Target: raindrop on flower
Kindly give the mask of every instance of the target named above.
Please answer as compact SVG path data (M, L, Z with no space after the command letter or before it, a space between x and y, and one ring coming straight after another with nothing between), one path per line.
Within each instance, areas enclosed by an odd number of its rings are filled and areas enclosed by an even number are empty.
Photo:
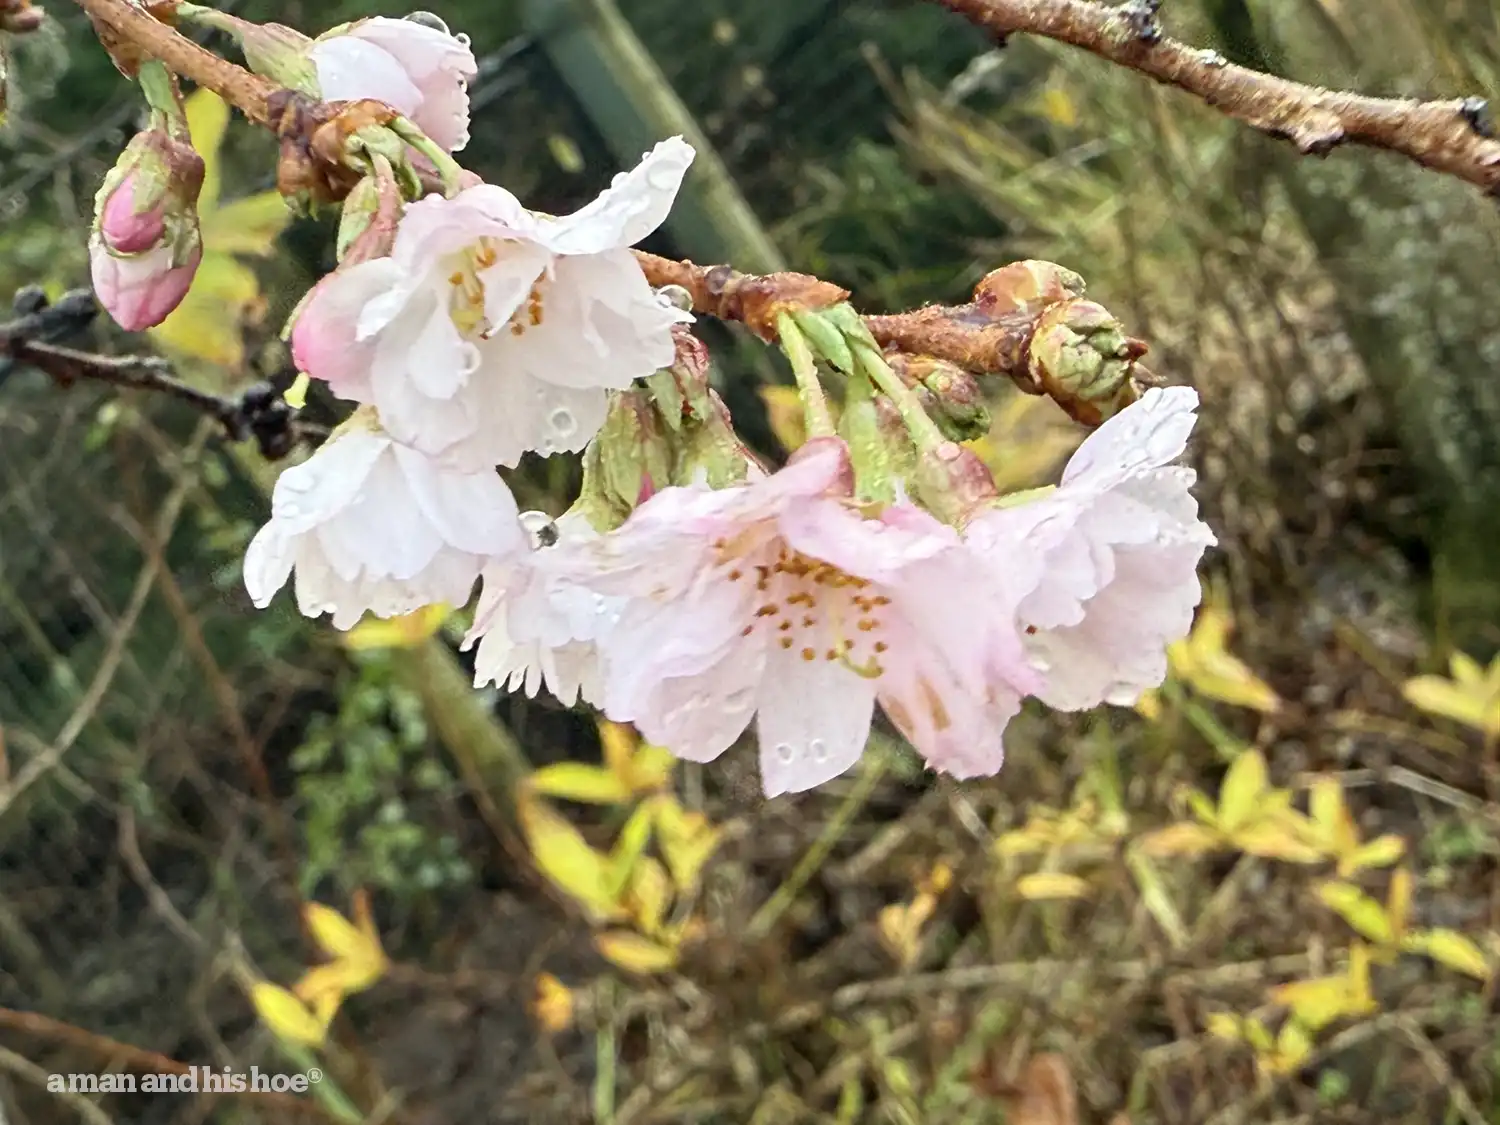
M810 751L814 760L821 763L827 760L828 756L828 749L824 740L820 738L815 738L810 741L809 746Z
M795 748L789 743L782 742L777 744L775 748L775 752L780 759L785 763L790 764L796 756Z
M571 437L577 432L578 426L577 420L571 411L565 407L558 407L550 413L548 420L553 432L558 438L566 440Z
M557 543L560 533L554 520L544 512L532 510L520 514L519 519L530 537L534 548L550 547Z
M404 18L409 21L439 31L445 34L451 34L449 27L443 19L434 13L423 11L409 13Z

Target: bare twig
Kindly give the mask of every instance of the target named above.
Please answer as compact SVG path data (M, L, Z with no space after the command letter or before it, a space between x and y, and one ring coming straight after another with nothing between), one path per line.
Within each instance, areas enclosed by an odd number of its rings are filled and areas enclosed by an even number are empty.
M76 0L77 4L88 13L117 62L128 66L133 57L143 56L158 59L175 73L213 91L259 125L270 127L275 123L267 101L278 88L275 84L215 55L182 35L154 14L153 9L168 15L176 7L171 2L148 4L135 0Z
M45 750L26 762L9 785L0 790L0 815L33 784L58 764L92 720L114 680L137 622L160 570L163 554L159 552L146 556L125 610L120 617L88 689L54 740ZM166 542L174 529L192 479L185 475L163 505L152 533L157 542ZM201 428L193 445L194 452L206 436L206 428Z
M1330 90L1283 79L1230 63L1214 51L1199 50L1161 35L1153 19L1142 24L1134 8L1117 8L1088 0L935 0L1002 40L1014 33L1032 34L1065 43L1190 93L1225 114L1270 136L1291 141L1304 154L1323 156L1344 143L1396 152L1424 166L1452 175L1500 198L1500 144L1484 120L1485 104L1476 98L1436 101L1383 98Z
M41 1067L20 1055L0 1046L0 1069L12 1074L24 1081L44 1091L48 1090L48 1073ZM64 1091L51 1091L52 1095L75 1111L78 1117L90 1125L115 1125L112 1119L90 1100L81 1094Z
M300 442L316 443L328 435L324 427L302 421L269 383L252 385L235 398L214 395L173 378L171 364L156 356L106 356L59 344L56 340L81 333L97 314L98 305L88 290L73 290L51 306L37 289L26 289L15 297L16 320L0 324L0 383L9 373L11 364L25 364L39 369L65 389L80 380L100 382L124 389L152 392L177 400L218 422L231 440L255 439L262 455L271 461L285 456Z
M0 1007L0 1028L6 1028L41 1039L62 1043L87 1051L114 1066L138 1073L186 1075L192 1071L191 1066L161 1053L133 1046L41 1014ZM335 1120L319 1103L287 1093L248 1091L206 1091L203 1097L235 1097L249 1100L268 1109L277 1109L289 1115L309 1116Z

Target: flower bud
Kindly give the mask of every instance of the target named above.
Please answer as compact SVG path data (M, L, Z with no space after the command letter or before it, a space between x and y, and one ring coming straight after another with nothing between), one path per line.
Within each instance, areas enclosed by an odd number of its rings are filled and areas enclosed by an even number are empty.
M955 526L962 526L978 506L994 503L999 497L999 492L989 469L978 455L954 442L947 442L919 455L916 473L917 493L924 505L943 521Z
M632 389L614 394L604 424L593 442L597 446L603 491L616 507L622 507L628 512L671 483L674 457L666 429L649 393Z
M1026 260L1009 264L988 273L976 286L974 292L975 305L985 316L993 318L1012 313L1034 315L1046 307L1061 301L1082 297L1085 291L1085 282L1079 275L1057 264L1040 260Z
M176 8L177 17L227 33L239 44L247 65L252 72L285 87L315 98L320 97L316 68L310 58L313 40L292 28L276 23L255 23L216 9L180 2Z
M955 441L972 440L990 432L991 418L977 379L973 374L949 362L934 357L892 352L886 355L887 363L907 385L917 389L924 408L946 437Z
M196 205L204 177L204 163L190 145L173 137L163 128L152 128L134 137L106 178L95 199L95 222L89 246L93 285L101 304L122 327L133 332L159 324L180 302L190 286L203 252Z
M1029 349L1029 372L1042 389L1076 420L1088 425L1097 425L1140 397L1133 378L1136 362L1145 352L1145 344L1125 335L1118 321L1102 306L1087 300L1071 299L1048 306L1040 315Z

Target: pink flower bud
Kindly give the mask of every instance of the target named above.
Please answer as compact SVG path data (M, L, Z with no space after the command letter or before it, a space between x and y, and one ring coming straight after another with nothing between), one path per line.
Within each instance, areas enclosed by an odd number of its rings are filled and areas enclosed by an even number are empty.
M123 328L134 332L159 324L180 302L190 285L203 253L196 206L204 175L204 164L191 145L170 135L165 129L156 128L137 133L110 172L95 199L96 218L89 246L93 284L100 303Z
M189 250L185 262L174 264L174 246L164 245L140 254L121 256L110 252L98 234L90 240L89 249L93 287L101 304L116 322L127 331L140 331L160 324L179 304L189 289L201 259L201 242Z
M99 219L100 234L108 247L117 254L135 254L148 250L163 238L164 231L165 196L159 197L155 203L138 211L135 199L137 186L141 183L139 174L132 169L108 197Z

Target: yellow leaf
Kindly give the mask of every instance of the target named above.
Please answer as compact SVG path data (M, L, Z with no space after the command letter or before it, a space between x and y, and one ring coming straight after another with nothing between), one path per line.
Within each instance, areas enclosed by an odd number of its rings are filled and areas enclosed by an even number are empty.
M1249 855L1302 864L1318 864L1324 859L1323 853L1306 842L1300 826L1303 821L1294 814L1286 813L1280 816L1254 822L1230 835L1231 842Z
M628 774L628 783L634 793L646 793L666 787L678 760L668 749L644 743L639 748L630 763Z
M632 726L601 719L597 725L604 763L609 769L623 780L628 778L632 761L641 740Z
M219 152L231 116L228 104L212 91L200 88L184 99L184 109L192 144L204 162L205 174L198 202L200 211L211 211L216 207L220 193L220 169Z
M1340 915L1352 928L1378 945L1391 945L1395 936L1391 922L1381 904L1367 896L1352 884L1340 882L1322 884L1318 889L1319 898L1331 909Z
M1386 914L1393 931L1393 938L1399 939L1406 930L1410 915L1413 884L1411 872L1403 867L1392 873L1387 896Z
M292 408L297 410L304 409L306 402L306 395L310 385L310 376L304 372L299 372L291 386L283 394L283 400Z
M1227 835L1251 821L1268 783L1266 764L1259 750L1247 750L1239 755L1231 765L1222 783L1217 814L1218 827Z
M655 812L648 804L644 803L635 808L623 827L611 854L608 886L613 894L618 896L628 886L636 865L640 860L650 842Z
M616 774L605 769L579 762L562 762L543 767L531 775L526 783L533 792L547 796L594 804L611 805L624 803L631 795L628 788Z
M1183 822L1148 833L1141 838L1139 846L1144 854L1154 857L1186 856L1198 857L1220 849L1223 845L1221 838L1216 832L1201 825Z
M603 933L594 938L596 947L605 958L626 971L642 974L665 971L676 965L678 956L676 951L635 933L617 930Z
M1486 672L1476 661L1461 650L1455 650L1450 657L1450 672L1453 680L1464 686L1477 686L1485 684L1487 680Z
M380 959L383 955L378 945L371 949L369 936L332 908L315 902L304 905L304 919L315 942L328 957L335 959L364 960Z
M883 908L877 916L877 929L882 945L903 968L908 968L915 963L921 948L921 930L926 921L926 912L915 909L916 904L893 903Z
M760 392L766 407L770 428L783 447L790 453L800 447L806 439L805 421L802 403L795 387L784 385L767 385L761 387Z
M367 616L344 635L343 643L346 648L356 651L415 647L425 642L438 632L453 610L446 603L438 603L402 616L386 619Z
M1016 891L1023 899L1034 900L1077 899L1088 895L1090 888L1085 880L1077 876L1060 873L1039 873L1023 877L1016 882Z
M265 981L257 981L250 986L250 998L262 1023L281 1039L309 1046L321 1046L326 1040L328 1023L321 1020L290 991Z
M1040 109L1042 114L1048 121L1065 128L1071 128L1077 124L1078 115L1072 99L1066 91L1056 85L1049 85L1042 94L1040 100Z
M1340 856L1359 845L1356 827L1345 803L1341 782L1332 778L1323 778L1314 783L1310 796L1310 813L1316 839L1329 855Z
M205 251L221 254L239 254L266 256L274 251L278 237L293 218L284 199L278 192L272 191L241 198L201 216L201 230Z
M1412 678L1403 685L1403 695L1409 703L1428 714L1451 719L1488 734L1500 733L1500 709L1497 705L1497 693L1486 676L1462 681L1429 675ZM1461 654L1455 654L1454 672L1469 676L1475 674L1458 662Z
M1294 1019L1284 1024L1277 1038L1275 1054L1271 1059L1267 1060L1269 1069L1276 1073L1291 1073L1298 1069L1311 1054L1313 1046L1311 1035L1307 1029Z
M1350 976L1339 976L1311 979L1280 986L1271 990L1270 997L1273 1002L1289 1008L1298 1022L1314 1032L1339 1019L1369 1014L1377 1008L1368 993L1366 969L1366 987L1361 988L1359 983Z
M1152 689L1143 693L1135 703L1134 708L1141 716L1149 722L1159 722L1163 714L1160 691Z
M1403 943L1403 947L1412 952L1422 953L1448 967L1483 981L1488 981L1494 969L1478 945L1465 935L1450 929L1436 929L1412 934Z
M236 369L243 364L245 352L240 328L258 318L263 304L258 281L253 271L231 256L206 252L195 275L191 288L179 306L159 325L149 330L152 338L166 349L221 367Z
M1406 841L1400 836L1388 834L1380 837L1356 849L1340 864L1338 873L1342 876L1352 875L1360 869L1386 867L1400 860L1405 853Z
M642 857L637 862L631 875L627 898L633 916L640 929L647 934L654 935L658 932L671 895L671 884L667 874L661 863L650 857Z
M722 832L711 824L703 814L685 811L671 796L662 795L653 806L659 845L675 884L681 893L688 894L697 886L703 868L720 843Z
M1189 636L1169 649L1169 660L1176 677L1189 685L1198 693L1223 702L1270 713L1280 710L1280 701L1275 692L1246 665L1228 651L1226 646L1233 624L1226 607L1205 603Z
M544 802L524 792L518 797L517 810L522 829L539 869L557 886L581 905L595 920L611 920L623 917L625 913L618 901L619 888L612 888L610 860L592 848L569 822Z
M947 862L939 861L933 867L918 883L918 889L921 894L940 895L946 892L952 884L953 876L953 870Z
M381 965L361 961L340 959L310 968L293 986L291 991L301 1001L316 1011L327 1001L329 1010L336 1009L345 997L368 988L378 981L383 970Z
M1232 1013L1216 1012L1208 1014L1206 1025L1209 1035L1232 1042L1239 1042L1245 1039L1244 1018Z
M557 1034L572 1026L575 1012L575 1000L572 991L556 977L549 973L543 973L538 976L531 1004L532 1015L548 1035Z

